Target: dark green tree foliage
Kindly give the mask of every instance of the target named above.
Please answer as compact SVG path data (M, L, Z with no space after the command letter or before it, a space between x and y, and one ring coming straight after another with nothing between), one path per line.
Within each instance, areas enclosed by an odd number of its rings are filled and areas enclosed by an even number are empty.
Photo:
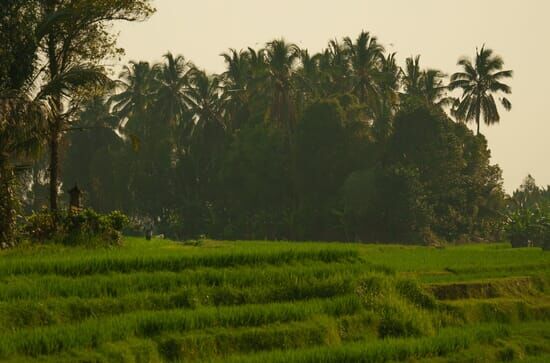
M476 226L480 221L480 208L489 207L489 201L494 190L501 190L500 173L493 177L489 162L489 155L484 138L474 136L463 124L454 123L441 111L414 103L409 105L405 105L395 119L394 133L391 140L386 161L410 171L408 176L417 180L422 191L415 193L420 198L413 203L419 203L419 207L411 208L416 211L424 212L424 216L419 219L425 221L423 228L429 228L439 236L452 240L461 236L480 232ZM424 208L420 207L423 202L427 204Z
M498 220L499 200L503 199L500 171L489 164L489 154L484 139L474 136L464 125L454 123L440 110L426 106L422 101L416 101L403 106L394 121L394 131L385 149L382 163L378 166L350 174L343 187L343 206L346 228L354 239L390 241L427 242L440 238L452 240L470 236L491 237L491 224Z
M110 83L106 75L103 62L108 58L114 58L122 51L116 47L116 37L112 33L111 25L118 20L137 21L146 19L154 11L147 0L34 0L35 5L39 12L41 24L44 29L44 34L39 44L39 57L44 78L48 84L42 91L47 90L47 99L52 108L48 139L49 145L49 171L50 207L52 211L58 210L58 194L60 178L60 147L64 137L74 120L73 116L79 109L88 94L95 91L99 87L104 87Z
M539 187L532 176L528 175L522 184L512 195L507 201L506 222L506 231L513 247L540 246L547 250L550 249L550 186L545 187Z
M43 139L47 116L47 109L39 98L35 100L32 94L32 78L35 72L36 53L39 37L38 32L39 26L37 12L33 2L17 0L8 0L3 2L0 11L0 79L0 241L2 245L14 243L14 231L16 218L19 211L20 202L17 197L16 166L37 153Z
M280 39L269 43L264 50L231 50L223 55L228 70L220 75L208 75L183 58L167 54L162 63L152 65L144 62L130 63L122 73L118 90L93 101L80 114L80 123L98 129L70 136L64 183L69 185L77 179L87 189L89 206L104 211L117 207L138 219L155 219L158 231L176 238L187 238L204 234L216 238L350 240L419 243L476 238L493 239L502 228L500 213L504 197L500 169L489 162L490 155L484 136L476 136L463 124L452 121L443 110L449 102L441 71L420 69L418 58L408 60L405 72L397 66L395 54L386 54L374 36L363 31L356 40L332 41L324 52L312 54ZM100 128L118 123L118 136L102 132Z
M102 97L95 97L87 105L80 114L78 127L67 137L68 150L62 162L69 166L63 174L62 183L67 188L71 188L76 182L81 189L86 191L85 200L99 212L104 212L126 209L130 206L127 181L129 180L129 174L126 162L128 158L125 154L126 148L122 139L113 132L118 123L118 119L113 117L110 113L109 106Z
M33 3L28 1L20 0L4 0L0 9L0 44L3 44L0 48L0 90L12 89L10 90L20 89L29 80L29 76L33 74L36 58L36 52L38 45L38 40L36 35L36 31L38 26L38 15Z
M537 185L535 179L529 174L518 189L514 191L508 202L508 208L513 209L523 207L531 208L537 205L542 206L550 206L550 186L544 187Z
M334 100L316 102L305 110L304 114L297 127L294 149L295 161L295 177L297 208L297 219L295 229L301 232L295 237L301 239L313 239L321 235L326 239L330 238L337 239L339 234L339 227L332 212L337 203L338 194L334 192L341 187L345 177L353 168L348 157L348 143L345 126L344 113L338 101Z
M411 180L404 185L410 185L417 188L412 193L417 196L417 200L409 200L413 205L408 207L413 212L418 211L419 216L412 219L412 223L403 224L410 225L415 233L420 233L422 229L431 226L438 229L437 223L447 223L451 225L441 226L441 230L451 233L457 223L449 220L454 211L453 202L458 202L460 196L450 193L459 191L461 166L465 164L460 147L460 141L451 128L455 125L441 113L437 114L426 107L418 106L414 104L404 106L395 119L394 128L394 133L391 139L387 157L390 164L398 166L405 177Z
M220 191L222 192L222 208L221 213L224 219L218 222L217 230L231 238L264 238L275 239L290 233L286 221L292 206L291 161L286 137L282 131L276 128L267 128L263 126L252 126L240 130L235 136L226 153L221 171Z

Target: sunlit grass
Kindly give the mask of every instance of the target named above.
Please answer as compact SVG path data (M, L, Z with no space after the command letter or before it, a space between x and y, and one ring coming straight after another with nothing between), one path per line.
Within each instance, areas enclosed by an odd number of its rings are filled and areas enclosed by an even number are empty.
M26 246L0 253L0 361L72 362L199 362L203 361L262 362L362 362L410 361L442 362L452 359L460 363L460 357L478 357L483 361L529 359L533 361L550 353L550 296L550 255L538 249L514 249L503 243L436 248L413 246L348 244L342 243L198 240L182 243L159 239L150 241L138 238L126 238L123 247L102 249L72 248L52 245Z

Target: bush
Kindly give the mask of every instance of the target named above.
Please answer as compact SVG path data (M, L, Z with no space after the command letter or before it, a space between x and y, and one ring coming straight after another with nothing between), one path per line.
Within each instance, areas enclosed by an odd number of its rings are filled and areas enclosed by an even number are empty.
M122 230L128 223L128 218L122 213L117 211L104 215L97 213L90 209L85 209L81 210L76 210L56 212L45 211L34 213L26 219L25 225L23 229L25 236L33 242L43 243L49 241L68 245L84 245L89 246L112 245L119 245L122 241Z
M381 308L381 318L377 330L380 338L397 337L416 337L434 335L434 328L432 322L428 314L425 312L399 300L388 300Z
M536 205L532 207L522 207L511 212L508 216L508 221L506 225L506 231L513 247L526 247L537 246L546 249L550 248L550 207L541 207Z
M396 282L396 289L399 295L401 296L409 302L418 307L425 309L434 309L438 306L435 297L432 295L427 293L418 282L413 280L407 279L401 279Z

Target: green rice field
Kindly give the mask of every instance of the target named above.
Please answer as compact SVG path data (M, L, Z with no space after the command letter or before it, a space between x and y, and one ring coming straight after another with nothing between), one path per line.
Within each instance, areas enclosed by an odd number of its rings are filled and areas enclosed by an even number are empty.
M194 241L185 243L127 238L124 247L109 249L86 249L55 246L27 247L0 253L0 362L13 362L364 362L550 362L550 253L537 248L513 249L507 244L480 244L437 248L408 246L323 243Z

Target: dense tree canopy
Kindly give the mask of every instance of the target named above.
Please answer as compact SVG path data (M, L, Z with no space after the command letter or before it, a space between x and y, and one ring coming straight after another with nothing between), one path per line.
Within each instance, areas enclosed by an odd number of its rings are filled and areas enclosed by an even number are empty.
M454 122L444 111L452 103L441 71L420 68L419 57L407 59L405 69L398 67L395 54L387 54L374 36L364 31L356 38L330 42L326 50L313 55L281 39L270 42L262 49L230 50L222 55L228 68L220 75L207 74L181 56L166 54L161 63L132 62L123 69L117 89L92 100L79 116L82 126L110 125L116 129L116 135L100 127L69 135L63 184L81 183L87 192L89 205L99 210L121 209L138 219L155 219L158 231L179 238L205 234L219 238L307 239L422 242L493 237L500 231L498 211L504 200L499 167L490 165L490 154L483 136L476 136L462 124Z
M35 210L44 200L44 185L49 181L50 206L55 210L58 190L77 183L86 191L86 203L98 211L124 210L136 221L154 220L158 231L179 239L205 234L218 238L304 239L425 242L493 237L500 232L500 213L504 199L500 169L490 164L490 153L483 135L476 136L462 123L453 121L447 112L463 122L483 113L486 122L498 121L491 105L492 92L511 90L499 80L511 76L500 58L484 47L477 54L475 66L465 59L459 63L466 70L451 77L451 87L465 91L460 100L451 99L442 71L420 68L420 56L407 58L403 69L398 66L396 54L387 53L376 37L364 31L356 37L330 41L326 49L314 55L282 39L273 40L260 49L229 50L221 55L228 68L221 74L208 74L183 57L167 53L160 63L132 62L124 66L116 83L107 79L103 61L119 53L108 25L115 20L143 20L153 12L147 1L49 1L19 2L12 0L12 11L20 11L19 26L28 26L29 31L15 30L1 33L9 47L0 66L2 91L35 83L36 87L14 120L25 120L30 127L45 119L50 162L40 160L21 179L26 185L26 206ZM14 149L21 134L25 141L30 129L19 127L17 135L3 131ZM2 29L14 27L14 20L3 17ZM22 53L20 65L12 60ZM64 173L57 174L61 162Z

